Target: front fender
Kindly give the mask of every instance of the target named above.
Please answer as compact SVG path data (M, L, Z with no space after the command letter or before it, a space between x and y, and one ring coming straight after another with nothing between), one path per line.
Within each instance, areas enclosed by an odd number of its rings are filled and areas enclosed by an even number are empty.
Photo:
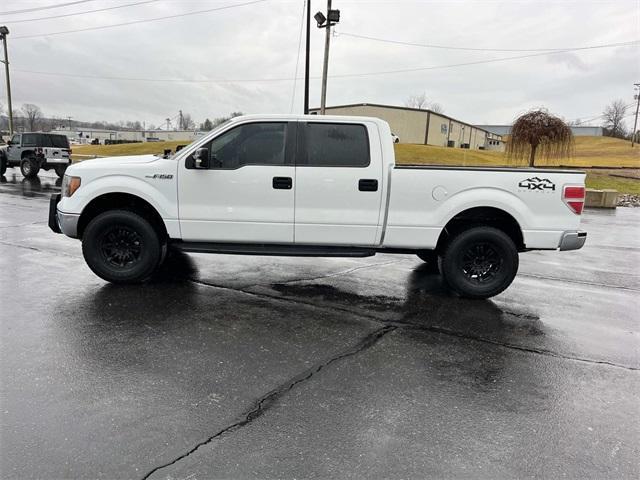
M114 174L100 177L82 184L73 196L63 198L57 208L64 213L80 214L91 201L103 195L113 193L122 193L136 196L148 202L158 213L164 222L170 236L180 236L173 234L178 225L177 196L175 175L172 180L160 180L158 184L151 184L139 178L123 174Z

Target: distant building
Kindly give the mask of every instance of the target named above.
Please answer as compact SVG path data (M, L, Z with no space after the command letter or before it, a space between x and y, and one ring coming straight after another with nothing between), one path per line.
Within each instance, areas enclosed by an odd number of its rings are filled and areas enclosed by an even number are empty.
M133 130L114 130L77 127L70 128L60 128L52 131L51 133L62 134L66 135L70 141L78 142L83 144L90 143L96 138L100 144L104 144L106 140L116 140L137 141L141 142L150 141L181 141L190 142L202 136L206 133L192 130Z
M365 103L326 107L327 114L338 115L370 116L382 119L389 123L392 132L398 136L401 143L424 144L456 148L504 150L504 143L500 135L479 127L427 109L420 109L405 107ZM319 108L309 110L313 114L318 114Z
M574 136L603 136L603 128L598 126L570 126L571 129ZM478 125L478 129L479 128L485 129L496 134L504 136L510 134L511 125Z

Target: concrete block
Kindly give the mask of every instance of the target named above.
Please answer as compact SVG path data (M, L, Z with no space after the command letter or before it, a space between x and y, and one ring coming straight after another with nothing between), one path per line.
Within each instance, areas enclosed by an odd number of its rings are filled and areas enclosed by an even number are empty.
M618 191L611 189L596 190L594 189L586 189L585 207L590 208L616 208L618 197Z

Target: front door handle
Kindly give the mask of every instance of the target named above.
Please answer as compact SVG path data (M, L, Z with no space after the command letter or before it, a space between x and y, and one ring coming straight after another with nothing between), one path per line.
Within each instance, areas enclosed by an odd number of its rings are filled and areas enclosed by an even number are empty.
M285 189L287 190L292 189L292 178L290 177L273 177L272 185L274 189Z
M377 191L378 189L378 180L376 179L360 179L358 185L359 192L360 191L370 191L368 192Z

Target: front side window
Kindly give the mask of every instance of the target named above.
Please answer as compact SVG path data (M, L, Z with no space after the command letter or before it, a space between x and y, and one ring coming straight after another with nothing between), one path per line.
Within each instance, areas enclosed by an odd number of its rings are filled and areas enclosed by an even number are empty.
M306 129L306 141L307 159L301 159L301 165L331 167L366 167L370 164L369 141L366 126L357 124L308 123Z
M27 147L32 147L37 146L36 143L36 135L34 134L23 134L22 137L22 146Z
M256 123L240 125L224 133L207 144L209 151L209 164L211 169L235 169L247 165L265 165L274 166L285 165L286 123L282 122Z
M12 136L11 141L12 144L16 145L20 144L20 135L18 134L16 134Z

